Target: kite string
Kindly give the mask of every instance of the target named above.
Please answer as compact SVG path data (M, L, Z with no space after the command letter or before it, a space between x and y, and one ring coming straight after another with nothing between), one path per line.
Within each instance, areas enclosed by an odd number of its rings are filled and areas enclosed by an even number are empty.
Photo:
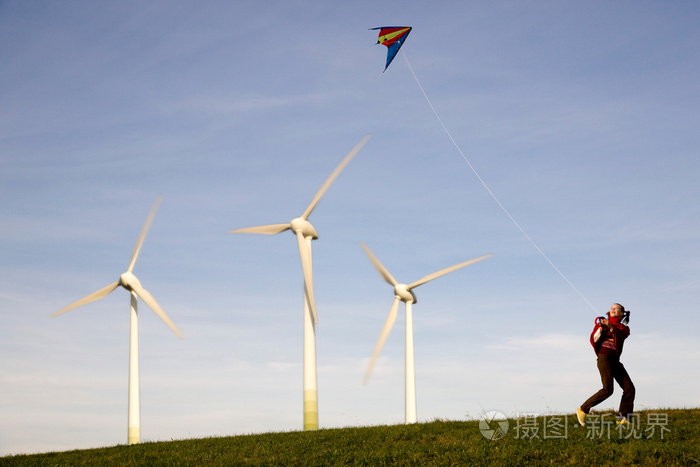
M567 283L595 312L597 310L591 303L556 266L525 231L508 211L488 186L478 173L459 146L440 117L429 98L417 77L407 57L406 53L402 51L404 59L413 77L421 91L433 113L458 152L482 185L501 209L526 238L542 256Z

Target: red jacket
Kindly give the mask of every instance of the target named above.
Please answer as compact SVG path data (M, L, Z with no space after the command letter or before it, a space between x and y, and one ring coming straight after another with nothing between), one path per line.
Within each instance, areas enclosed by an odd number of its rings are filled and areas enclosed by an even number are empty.
M613 328L612 333L617 351L618 357L622 353L624 341L630 334L630 330L629 327L621 323L620 318L614 317L610 317L609 320ZM599 354L602 342L606 336L609 336L611 331L605 326L601 326L596 318L596 323L590 337L590 341L597 356ZM594 340L594 336L597 330L602 327L602 336L597 344Z

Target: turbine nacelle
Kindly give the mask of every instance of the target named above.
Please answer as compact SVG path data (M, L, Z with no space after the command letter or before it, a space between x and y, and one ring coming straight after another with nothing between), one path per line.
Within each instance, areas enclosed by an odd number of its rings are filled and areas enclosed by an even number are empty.
M417 299L415 295L412 290L410 290L406 284L398 284L394 286L394 290L395 294L400 300L404 302L408 302L417 303Z
M128 271L120 275L119 281L119 285L130 291L134 291L141 290L142 286L140 282L136 276L132 272Z
M300 231L305 238L318 239L318 234L316 230L310 222L302 217L299 217L292 220L290 224L290 229L297 235Z

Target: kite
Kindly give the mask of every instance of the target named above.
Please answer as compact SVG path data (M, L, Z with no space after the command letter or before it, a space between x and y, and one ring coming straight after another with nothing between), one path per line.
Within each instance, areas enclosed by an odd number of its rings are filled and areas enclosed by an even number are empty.
M377 27L370 30L380 30L377 44L382 44L388 47L387 59L384 71L386 70L396 55L411 31L413 27Z

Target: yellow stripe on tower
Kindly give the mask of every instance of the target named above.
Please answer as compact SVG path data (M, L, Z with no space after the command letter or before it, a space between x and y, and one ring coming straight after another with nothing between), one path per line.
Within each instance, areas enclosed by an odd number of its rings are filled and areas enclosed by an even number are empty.
M318 415L317 390L304 390L304 430L318 430Z
M128 443L129 445L136 444L140 443L140 427L128 427Z

